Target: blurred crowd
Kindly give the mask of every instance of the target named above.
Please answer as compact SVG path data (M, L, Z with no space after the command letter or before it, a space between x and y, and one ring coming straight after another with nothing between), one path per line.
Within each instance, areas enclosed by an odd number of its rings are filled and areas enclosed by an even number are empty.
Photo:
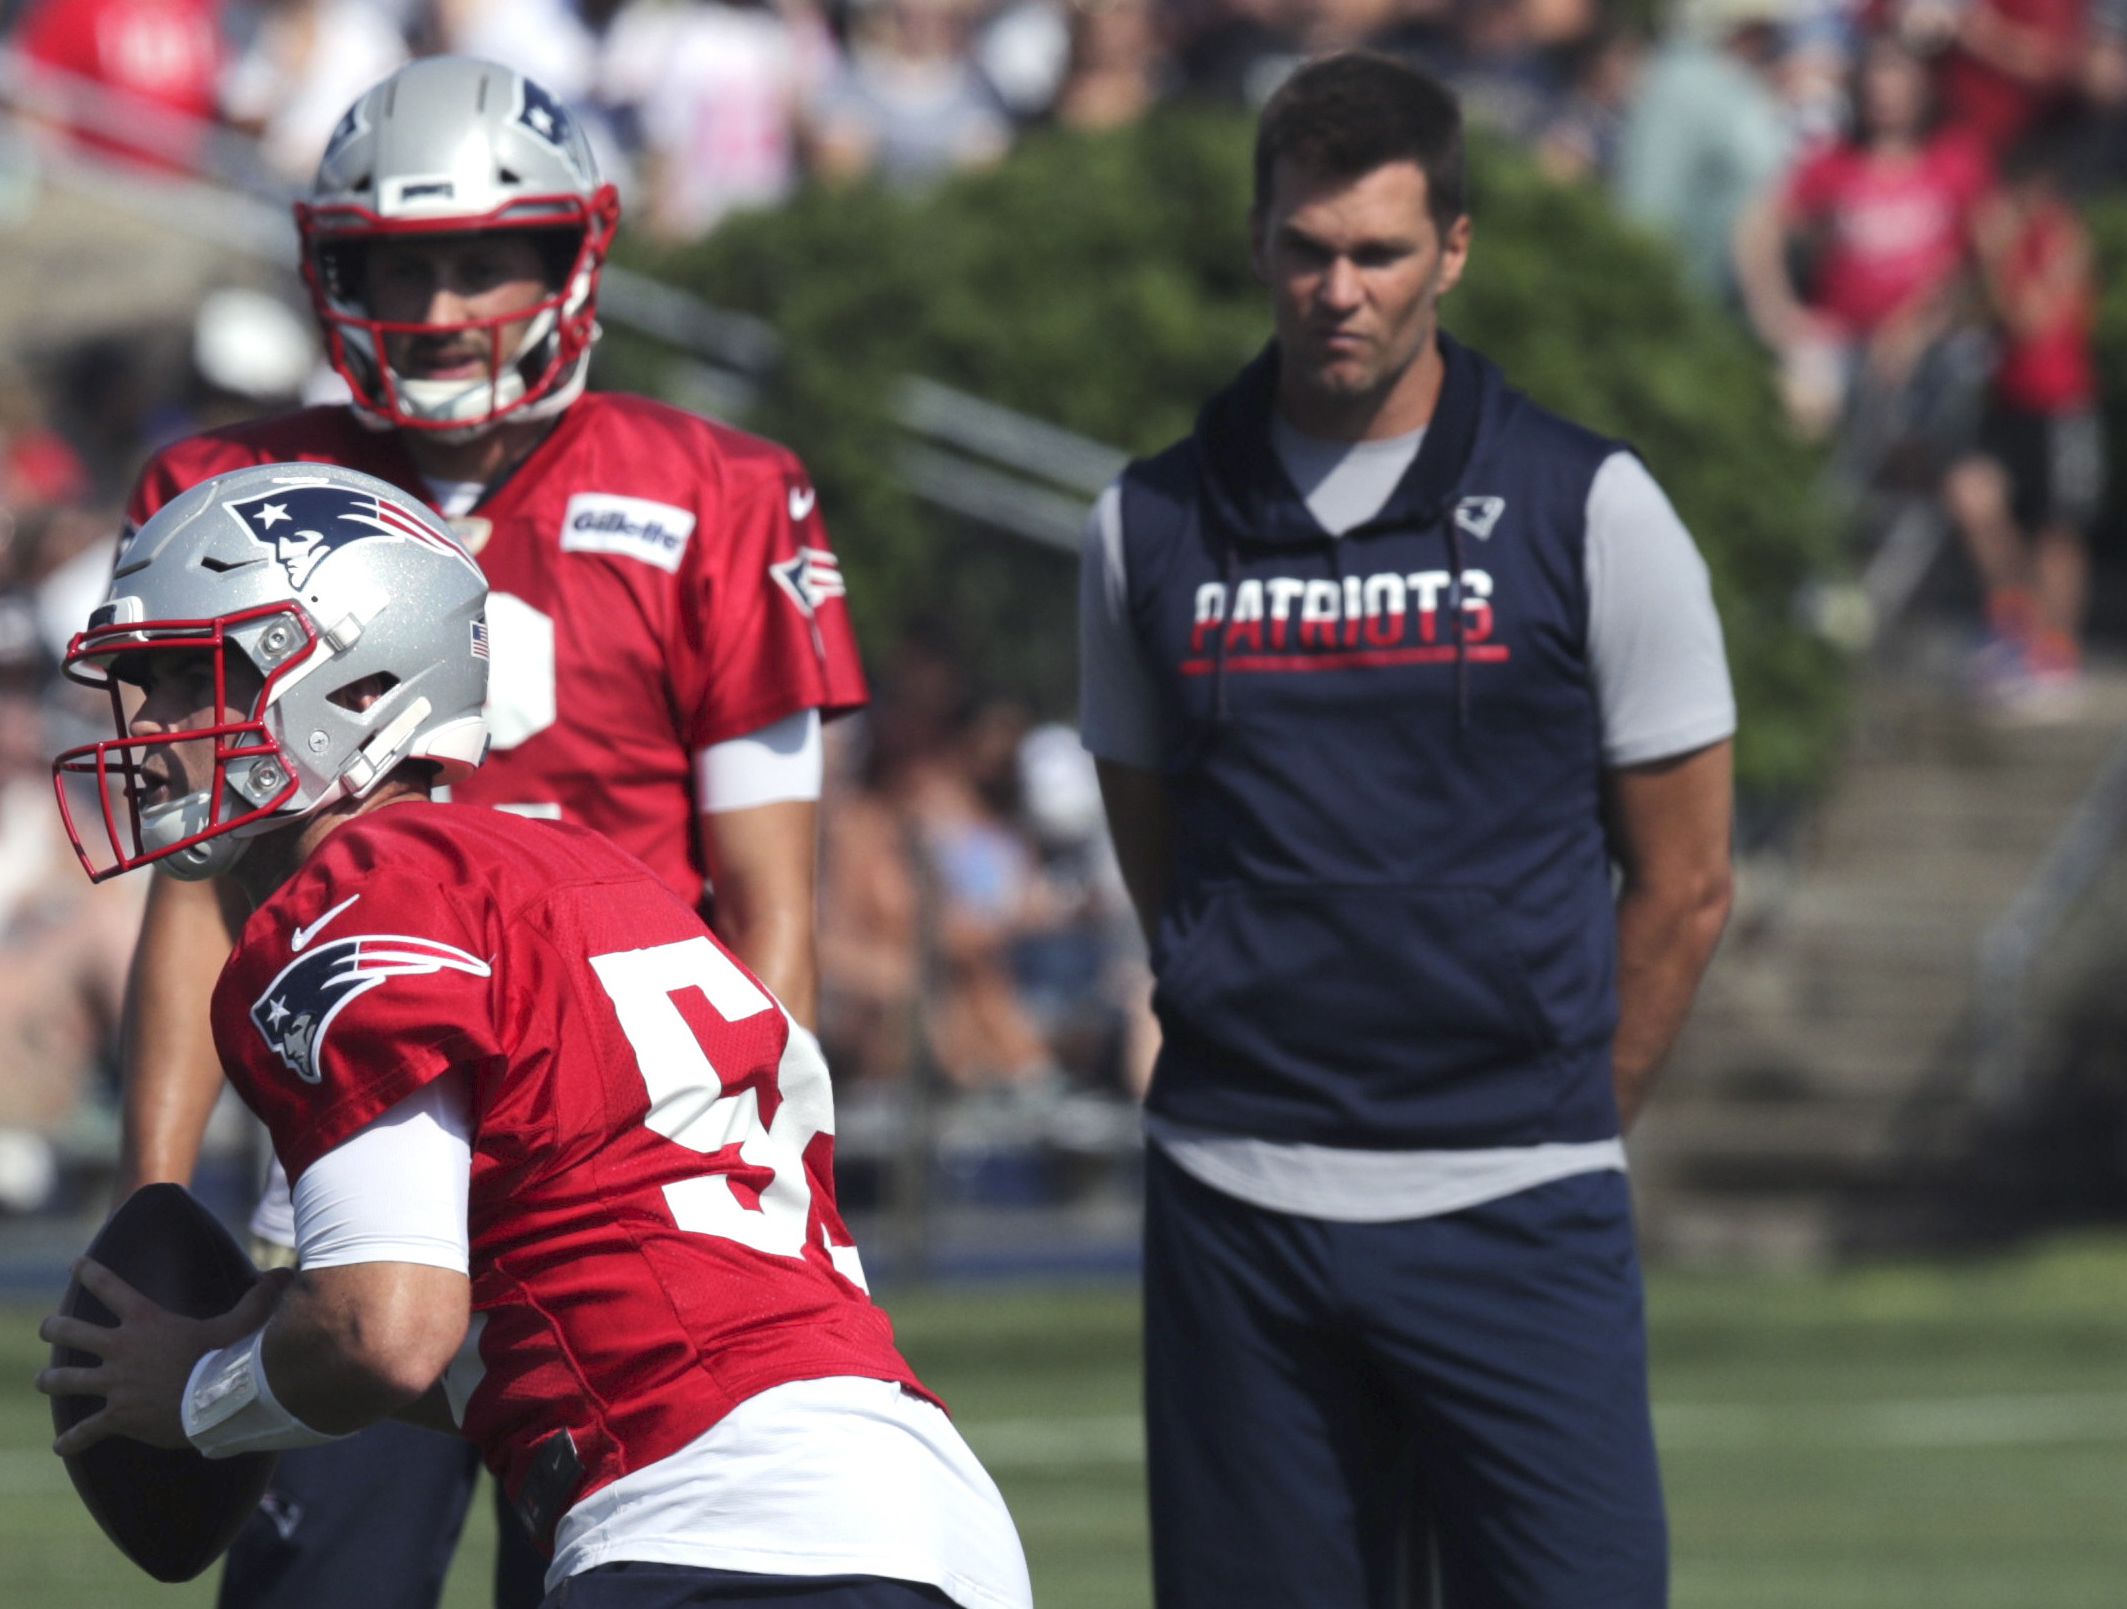
M41 1205L59 1182L55 1139L70 1138L93 1110L96 1085L107 1075L143 890L114 884L93 890L86 884L53 807L49 760L58 747L85 740L96 709L54 676L58 653L103 588L115 523L98 498L84 455L48 419L44 390L26 371L0 365L0 1068L0 1214Z
M940 1091L996 1113L1042 1113L1075 1093L1140 1094L1155 1044L1149 1008L1151 982L1105 824L1094 766L1070 726L1037 722L1025 705L972 687L964 648L942 624L922 622L879 659L871 709L829 729L831 780L824 809L820 947L823 994L821 1034L845 1097L886 1092L919 1064Z
M1760 338L1794 428L1829 440L1838 488L1879 524L1885 507L1933 509L1960 538L1979 602L1971 690L1992 711L2021 717L2072 710L2080 685L2090 543L2106 474L2092 339L2097 293L2083 204L2127 173L2127 4L2119 0L1682 0L1667 12L1582 0L0 0L17 112L48 139L152 173L200 169L273 194L301 187L346 103L411 53L449 50L500 59L543 81L575 109L623 186L632 227L683 241L814 182L919 185L998 158L1028 129L1124 126L1170 100L1257 107L1300 60L1361 44L1417 58L1456 85L1474 121L1526 147L1557 181L1604 187L1623 211L1674 241L1689 279ZM929 626L896 644L870 644L878 706L835 731L823 888L824 1031L850 1102L884 1099L916 1070L968 1109L1038 1113L1092 1090L1122 1098L1141 1089L1150 1055L1149 985L1076 735L972 684L959 645ZM0 1055L17 1073L0 1082L0 1210L37 1194L37 1146L107 1082L137 889L84 889L46 802L44 760L81 713L55 675L56 654L95 593L126 482L150 445L304 396L316 361L304 319L258 291L213 296L174 350L143 359L138 338L77 344L0 374Z
M447 50L502 60L547 84L583 118L629 194L634 222L676 239L700 235L732 209L775 203L808 177L835 181L871 173L904 184L994 160L1031 126L1115 127L1177 97L1257 107L1300 60L1330 49L1367 45L1416 59L1454 83L1474 119L1535 148L1557 176L1613 179L1632 210L1673 224L1709 287L1729 278L1727 230L1741 204L1792 160L1855 134L1855 78L1874 44L1891 40L1927 67L1943 120L2000 159L2031 131L2072 118L2083 176L2111 177L2127 157L2127 7L2116 0L1680 0L1671 8L1606 0L3 0L11 43L47 73L58 113L111 91L141 106L254 135L263 167L292 185L306 180L343 106L410 54ZM84 137L97 146L172 165L197 157L178 125L151 116L131 138L106 126Z

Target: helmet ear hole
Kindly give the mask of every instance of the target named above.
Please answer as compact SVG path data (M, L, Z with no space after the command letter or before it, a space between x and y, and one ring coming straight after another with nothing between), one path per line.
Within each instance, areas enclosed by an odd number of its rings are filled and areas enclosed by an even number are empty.
M378 672L344 685L327 695L328 702L354 713L364 712L380 701L399 684L399 678L388 672Z

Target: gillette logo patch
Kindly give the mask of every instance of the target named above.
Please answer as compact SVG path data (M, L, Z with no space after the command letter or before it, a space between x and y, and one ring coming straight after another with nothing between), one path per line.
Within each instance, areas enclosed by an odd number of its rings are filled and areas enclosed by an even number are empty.
M675 506L616 494L582 493L571 498L566 508L561 537L561 550L623 556L654 565L667 572L676 574L697 521L694 514Z

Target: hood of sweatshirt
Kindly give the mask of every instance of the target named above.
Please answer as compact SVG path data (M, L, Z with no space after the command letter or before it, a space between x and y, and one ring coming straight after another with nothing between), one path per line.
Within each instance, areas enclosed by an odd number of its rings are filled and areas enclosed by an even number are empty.
M1274 341L1204 405L1194 432L1203 471L1207 513L1221 543L1252 547L1280 547L1336 541L1316 521L1281 463L1271 441L1279 355ZM1381 512L1342 538L1362 538L1376 530L1421 528L1443 517L1448 511L1489 407L1505 383L1494 366L1443 332L1437 336L1446 371L1440 396L1418 454Z

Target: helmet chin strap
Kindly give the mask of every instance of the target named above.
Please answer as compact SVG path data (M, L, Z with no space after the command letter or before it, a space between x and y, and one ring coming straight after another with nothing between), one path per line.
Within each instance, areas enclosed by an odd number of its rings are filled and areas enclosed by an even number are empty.
M451 445L477 440L499 427L519 422L541 421L557 416L581 397L587 385L589 364L587 353L578 358L570 375L533 403L517 408L502 418L485 420L457 428L425 429L419 432L424 438ZM389 417L356 406L357 417L371 430L382 431L397 428ZM402 397L407 395L406 387L433 383L401 381L399 385ZM473 388L484 392L488 389L484 384Z
M181 841L206 827L209 802L207 794L197 793L141 813L141 848L151 851ZM164 855L159 863L170 876L182 881L203 881L226 872L242 855L249 841L224 833Z
M461 438L455 431L437 432L446 440L473 438L497 421L486 417L518 404L526 392L525 367L543 369L550 358L545 349L558 340L558 320L552 308L537 315L525 329L514 356L491 371L484 380L428 380L392 375L404 409L425 421L446 425L459 414L474 414ZM538 403L517 412L530 414Z
M346 796L359 799L365 796L399 763L414 735L434 711L429 698L417 697L399 714L367 740L342 776L340 786Z

